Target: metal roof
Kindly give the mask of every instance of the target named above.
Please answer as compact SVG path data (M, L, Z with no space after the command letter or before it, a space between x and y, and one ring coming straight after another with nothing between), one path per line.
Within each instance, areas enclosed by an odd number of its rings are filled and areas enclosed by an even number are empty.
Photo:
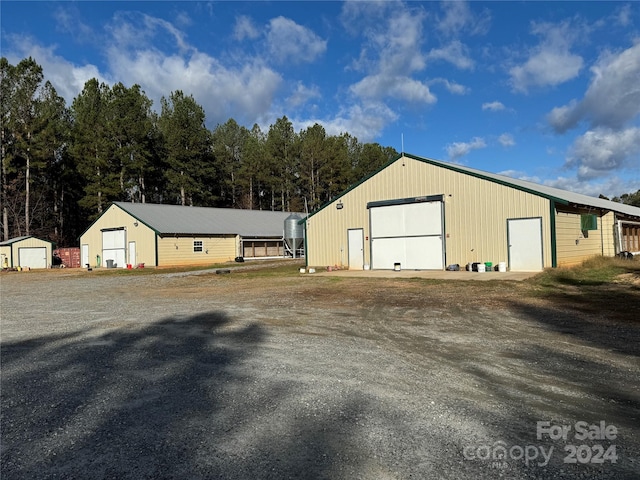
M31 238L33 237L31 236L18 236L20 237L16 237L0 242L0 246L7 246L17 242Z
M283 237L284 221L292 212L200 207L141 203L114 202L114 204L160 234L193 235L240 235L244 237Z
M536 183L466 167L452 164L436 160L413 156L405 153L405 156L453 170L494 181L502 184L511 186L558 201L563 201L568 204L572 204L617 212L636 217L640 217L640 207L625 204L573 192Z
M633 217L640 218L640 207L633 206L585 195L532 182L492 173L459 165L405 153L400 153L397 158L391 160L374 172L366 176L357 183L347 189L300 221L301 224L306 222L308 218L320 212L339 199L344 195L403 158L407 158L437 166L461 173L466 174L521 190L567 205L585 206L614 212Z

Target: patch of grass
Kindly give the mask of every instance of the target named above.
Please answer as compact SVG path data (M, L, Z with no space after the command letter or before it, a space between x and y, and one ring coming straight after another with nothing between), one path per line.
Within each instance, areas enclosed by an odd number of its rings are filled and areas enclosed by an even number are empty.
M629 273L633 274L640 275L640 261L635 260L624 260L616 258L604 257L594 257L575 267L562 267L554 269L550 269L534 277L531 282L542 287L552 287L561 285L584 286L595 286L613 283L616 278L620 275Z
M572 312L576 315L587 314L599 317L622 320L637 324L640 317L640 261L599 257L588 260L577 267L552 269L544 272L529 280L527 284L529 288L527 292L530 296L540 298L552 305Z

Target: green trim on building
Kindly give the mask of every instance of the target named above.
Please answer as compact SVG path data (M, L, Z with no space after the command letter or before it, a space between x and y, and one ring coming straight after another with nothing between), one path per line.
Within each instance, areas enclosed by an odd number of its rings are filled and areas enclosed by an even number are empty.
M554 200L550 200L550 229L551 257L552 267L555 268L557 267L557 243L556 220L556 206Z
M510 182L497 179L490 176L479 173L469 171L451 164L446 164L430 159L415 156L405 153L404 156L425 163L450 170L459 173L465 174L477 178L485 180L504 186L545 198L564 205L568 205L570 203L563 199L545 194L541 192L514 184Z

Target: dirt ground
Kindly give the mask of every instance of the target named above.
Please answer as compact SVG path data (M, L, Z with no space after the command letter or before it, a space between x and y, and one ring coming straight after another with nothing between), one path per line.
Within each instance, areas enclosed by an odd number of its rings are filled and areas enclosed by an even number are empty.
M640 466L640 289L635 278L624 278L610 291L599 292L611 305L572 295L579 286L567 285L556 294L540 293L526 281L457 282L411 278L369 278L297 274L298 264L291 264L292 275L246 266L224 274L209 272L93 272L81 271L13 272L1 275L1 472L3 478L317 478L340 479L639 478Z

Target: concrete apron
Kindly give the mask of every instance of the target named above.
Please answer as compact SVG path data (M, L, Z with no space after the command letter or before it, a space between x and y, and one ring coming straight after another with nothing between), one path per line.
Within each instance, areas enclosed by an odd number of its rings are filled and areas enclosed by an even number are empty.
M336 270L330 271L317 269L313 274L307 273L304 275L335 276L369 278L415 278L445 280L476 281L521 281L532 277L541 272L497 272L493 271L489 272L451 271L421 270L402 270L398 271L392 270Z

